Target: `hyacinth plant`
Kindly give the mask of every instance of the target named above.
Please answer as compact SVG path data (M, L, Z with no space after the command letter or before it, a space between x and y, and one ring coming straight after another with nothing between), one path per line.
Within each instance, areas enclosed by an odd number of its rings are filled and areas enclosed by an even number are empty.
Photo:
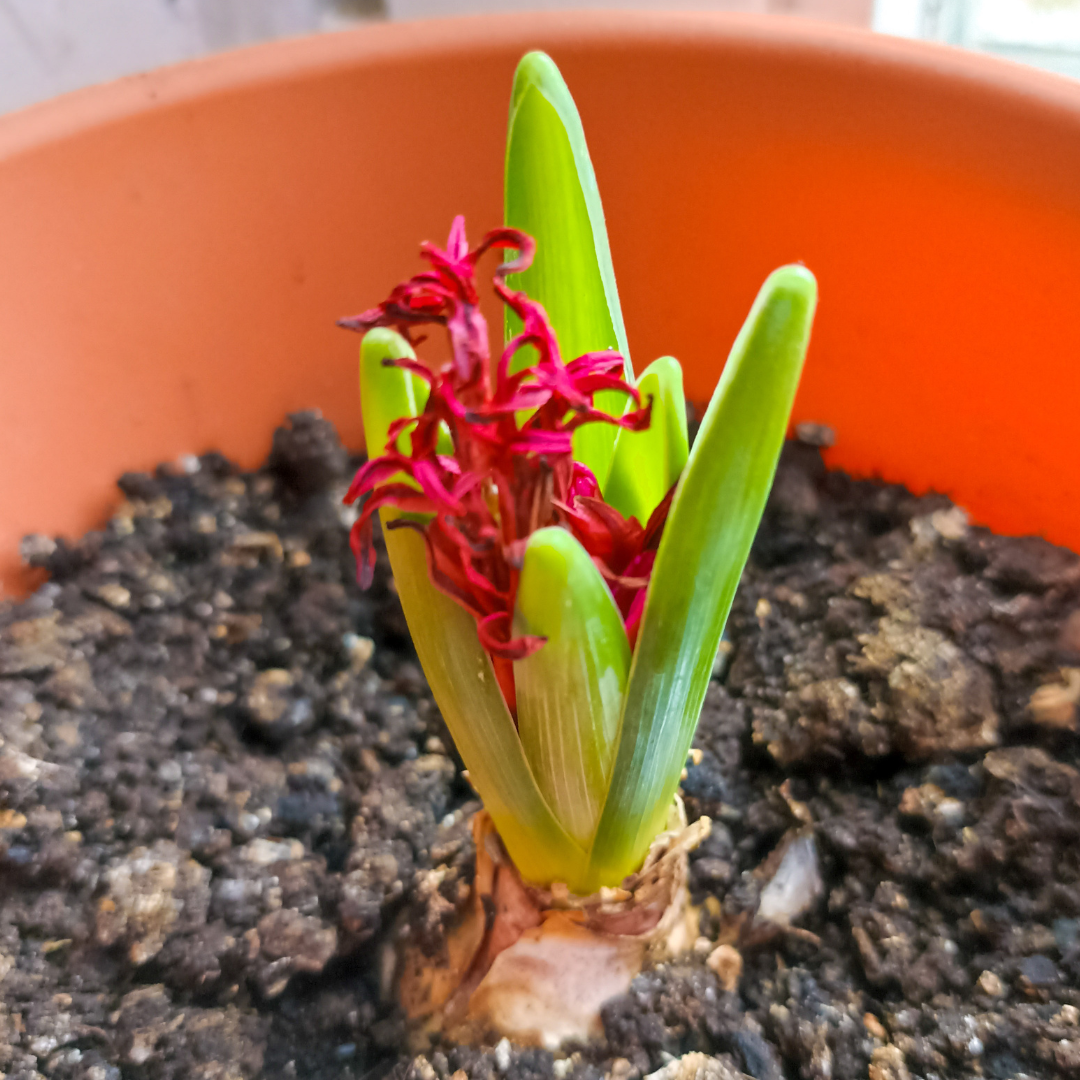
M767 499L803 363L816 301L814 277L799 265L780 268L764 284L734 345L690 450L681 369L673 357L660 358L635 377L630 359L597 185L576 107L553 61L533 52L519 64L512 92L505 172L505 224L470 248L461 217L454 221L445 247L422 246L428 269L395 288L383 303L342 324L361 332L361 403L369 458L353 482L346 501L363 503L351 534L361 586L370 584L374 566L372 517L379 512L397 589L427 679L470 776L522 878L542 886L561 881L580 896L618 883L636 870L669 817L731 603ZM502 255L492 285L505 310L505 346L493 360L480 305L480 260L494 251ZM450 356L440 368L421 364L412 348L430 327L446 331Z

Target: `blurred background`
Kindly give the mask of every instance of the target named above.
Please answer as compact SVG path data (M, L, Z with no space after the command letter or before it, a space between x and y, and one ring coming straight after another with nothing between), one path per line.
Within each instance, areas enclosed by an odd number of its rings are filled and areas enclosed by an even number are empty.
M339 30L374 20L402 20L489 12L577 7L642 7L770 12L780 17L801 16L866 27L889 34L930 39L997 54L1080 77L1080 0L674 0L504 0L0 0L0 112L13 110L75 88L219 50L281 37Z

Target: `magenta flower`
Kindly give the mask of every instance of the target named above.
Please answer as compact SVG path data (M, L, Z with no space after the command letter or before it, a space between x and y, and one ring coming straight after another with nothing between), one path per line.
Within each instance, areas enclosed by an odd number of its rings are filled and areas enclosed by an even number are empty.
M445 250L426 243L421 250L431 269L396 287L385 302L341 324L364 333L375 327L392 327L412 343L416 327L433 324L447 328L452 358L436 372L409 358L389 361L421 377L431 389L422 415L394 422L383 455L371 458L358 472L344 501L350 504L369 494L350 535L361 585L367 588L373 575L372 514L385 505L426 519L396 518L388 527L412 527L424 535L431 580L476 619L480 642L489 654L511 713L516 712L513 663L542 647L544 638L510 636L523 550L532 532L559 524L573 532L609 583L633 645L648 582L671 496L664 500L644 525L605 504L593 473L572 459L571 435L582 423L603 422L638 431L649 426L651 403L642 404L639 392L625 382L622 355L613 351L589 353L563 364L553 330L541 305L506 285L506 275L528 268L536 245L527 234L507 228L490 231L476 249L468 249L463 217L455 218ZM491 249L517 249L517 258L498 267L493 280L495 292L521 319L524 330L505 347L492 376L486 322L480 312L475 272L478 260ZM638 406L617 418L593 407L594 394L608 390L623 391ZM512 373L513 358L526 346L535 350L536 362ZM440 435L449 431L453 454L440 453ZM409 436L410 452L401 453L397 443L403 432Z

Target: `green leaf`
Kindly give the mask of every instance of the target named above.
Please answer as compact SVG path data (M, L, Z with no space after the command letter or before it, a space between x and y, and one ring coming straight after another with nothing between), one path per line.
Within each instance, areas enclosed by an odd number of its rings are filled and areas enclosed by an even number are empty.
M531 534L520 577L513 623L515 635L539 635L547 638L546 644L530 656L514 663L520 738L538 785L552 811L573 838L587 848L592 837L606 793L630 661L630 650L621 615L601 574L578 540L562 528L548 527Z
M465 610L433 586L428 575L423 538L412 529L383 529L397 589L419 659L436 702L468 770L470 782L481 797L522 877L540 885L563 880L573 887L583 874L586 857L583 847L573 841L554 816L537 786L488 656L479 643L474 620Z
M598 187L577 108L555 63L543 52L529 52L517 66L511 99L505 171L505 223L531 235L537 242L536 258L528 271L510 278L512 286L523 290L543 305L556 332L564 362L590 351L617 349L624 355L628 382L633 376ZM584 424L574 435L574 457L589 467L601 483L606 478L616 431L610 424ZM626 396L609 390L596 396L596 406L616 416L622 413ZM507 341L520 331L520 322L508 310L506 328Z
M403 336L392 329L377 327L366 332L361 343L360 360L360 387L362 418L368 457L378 456L385 452L390 423L405 416L417 416L423 411L429 396L429 386L423 378L384 362L388 359L416 359L415 352ZM449 431L443 423L439 430L438 449L441 454L452 455L453 445ZM409 432L403 432L396 441L396 447L401 453L409 454ZM402 472L394 479L412 483Z
M383 364L386 359L416 359L414 351L406 340L393 329L378 327L366 332L361 343L360 356L360 384L361 406L366 446L369 457L381 456L386 448L391 422L406 416L417 416L423 410L429 395L428 385L423 379L399 368ZM409 453L408 433L398 436L397 447L402 453Z
M390 529L386 526L401 515L386 508L379 512L397 589L417 653L437 703L476 788L521 873L530 881L544 884L583 872L585 852L560 826L537 787L489 659L479 642L473 617L432 585L429 576L423 538L413 529ZM402 417L418 415L428 396L427 383L410 373L383 364L384 358L414 357L406 340L392 330L377 328L367 332L362 343L360 370L361 398L366 444L377 454L386 446L389 424Z
M626 517L634 516L643 525L682 473L688 457L687 419L681 367L673 357L662 357L649 366L636 384L644 401L652 397L652 410L649 427L641 431L620 430L617 434L610 471L603 491L604 499ZM626 410L637 408L631 400Z
M589 881L593 886L616 883L639 866L653 837L663 828L696 727L720 637L770 489L801 372L816 303L816 282L808 270L788 265L774 272L764 284L734 345L704 419L676 492L653 570L626 695L613 778L592 848Z

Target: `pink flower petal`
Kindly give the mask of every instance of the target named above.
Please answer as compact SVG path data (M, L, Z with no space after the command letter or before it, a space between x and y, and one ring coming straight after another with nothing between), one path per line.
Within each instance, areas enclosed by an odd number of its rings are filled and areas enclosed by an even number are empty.
M376 326L391 326L416 345L415 330L427 324L446 328L451 358L436 371L410 359L387 361L426 380L431 388L423 414L390 425L386 454L371 459L356 475L346 499L351 502L368 494L350 537L362 585L370 583L375 562L371 518L382 505L432 516L425 524L398 518L388 528L415 528L423 534L432 583L472 614L511 712L515 710L513 663L544 645L542 637L511 638L511 620L525 547L534 529L561 523L578 536L608 581L633 634L671 494L644 528L634 518L624 519L602 500L595 476L572 458L572 432L585 423L600 422L635 430L649 425L650 409L623 377L623 357L611 350L587 353L565 364L543 306L506 284L507 276L528 268L536 248L532 238L511 228L489 232L476 249L468 249L463 218L454 219L445 250L427 242L420 249L430 268L393 289L385 302L342 323L362 332ZM475 267L486 251L516 249L517 255L494 271L494 291L522 321L522 332L504 348L494 372L490 371L487 325L480 311ZM639 406L614 419L593 406L594 394L606 391L623 392ZM443 454L438 447L444 426L451 431L453 455ZM408 433L409 453L399 453L396 444ZM416 481L420 490L394 479L402 473Z

